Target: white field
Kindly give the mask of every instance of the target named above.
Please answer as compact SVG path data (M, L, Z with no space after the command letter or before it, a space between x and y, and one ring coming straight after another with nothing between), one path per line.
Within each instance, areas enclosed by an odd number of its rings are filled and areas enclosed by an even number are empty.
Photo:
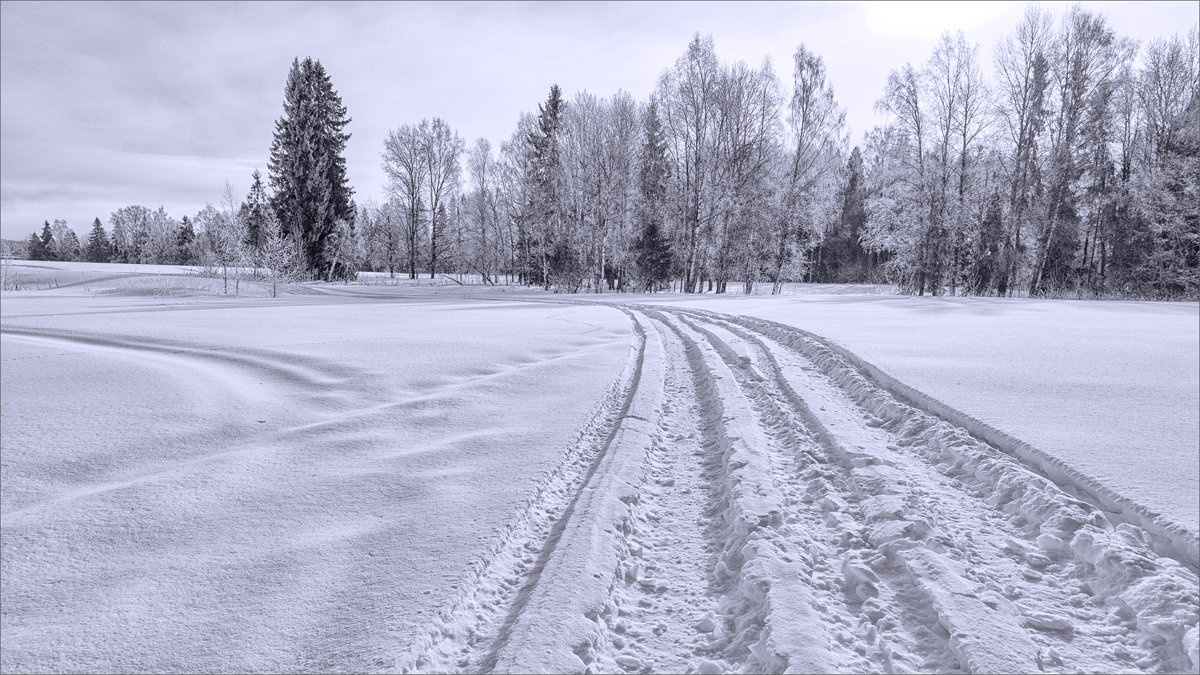
M262 284L242 284L239 298L182 268L17 262L6 270L29 286L0 297L0 625L0 670L7 672L293 672L297 671L548 672L1197 672L1200 592L1197 580L1197 306L1174 304L902 298L871 289L794 287L788 297L570 296L442 281L366 278L359 285L295 285L274 299Z

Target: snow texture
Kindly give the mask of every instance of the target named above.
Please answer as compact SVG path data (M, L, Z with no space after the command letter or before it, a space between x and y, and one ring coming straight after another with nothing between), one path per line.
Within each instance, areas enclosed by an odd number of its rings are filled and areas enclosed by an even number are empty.
M946 377L970 372L987 392L1024 347L990 353L965 326L980 318L952 303L931 341L966 365L918 367L887 339L919 352L928 321L910 305L888 310L890 299L689 300L646 297L635 303L498 291L320 286L280 299L116 296L93 291L118 279L62 290L4 295L2 310L2 671L15 671L768 672L1197 672L1200 601L1194 528L1169 514L1195 508L1195 488L1145 494L1113 478L1106 457L1046 445L1040 422L1012 423ZM1107 309L1083 304L1063 311L1101 355ZM1065 402L1055 414L1064 438L1097 432ZM1022 304L996 309L1003 338L1022 332L1020 314L1041 311ZM1189 453L1195 432L1161 432L1173 453ZM1065 366L1031 376L1025 390L1055 385ZM1189 377L1186 359L1172 381L1140 384L1164 393ZM871 304L891 338L863 331ZM1169 304L1157 330L1176 335ZM1001 414L1023 392L994 401Z

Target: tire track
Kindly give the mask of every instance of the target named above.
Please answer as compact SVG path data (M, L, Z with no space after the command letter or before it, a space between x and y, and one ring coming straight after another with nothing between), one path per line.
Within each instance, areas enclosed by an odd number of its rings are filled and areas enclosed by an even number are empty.
M459 584L460 592L439 614L432 632L397 658L397 668L403 672L488 672L494 669L516 626L589 483L604 461L632 405L640 383L645 356L646 334L635 320L627 362L580 433L514 519L508 523L493 547L471 565L470 578Z
M1113 525L1098 508L1078 500L1002 452L971 436L964 430L895 399L814 339L790 340L784 328L765 330L754 320L687 312L691 320L707 324L711 341L741 344L724 355L754 364L775 384L777 395L802 412L808 407L795 391L820 404L809 425L851 470L847 484L863 499L858 513L846 514L865 534L867 556L860 556L874 572L906 570L925 605L936 613L962 668L971 672L1006 670L1169 670L1195 668L1196 572L1170 558L1159 557L1146 544L1146 534L1127 524ZM887 468L876 478L863 473L875 467ZM881 631L867 629L860 637L870 639ZM914 597L903 586L895 597ZM872 588L880 588L867 574L860 572Z

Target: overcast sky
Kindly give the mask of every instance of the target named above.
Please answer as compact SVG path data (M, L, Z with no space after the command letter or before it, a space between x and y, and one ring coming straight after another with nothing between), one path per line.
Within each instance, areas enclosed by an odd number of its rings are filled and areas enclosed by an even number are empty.
M662 71L683 54L693 33L712 34L719 59L759 65L768 56L785 85L791 82L791 54L801 42L825 58L830 80L846 112L853 143L881 120L872 108L892 67L926 61L942 30L963 29L969 41L978 44L989 73L994 43L1013 30L1026 2L841 3L806 2L526 3L105 3L1 2L0 7L0 230L5 238L25 238L45 221L63 217L84 238L93 220L126 205L164 206L175 218L194 214L208 202L217 203L226 178L243 197L255 167L265 174L274 121L281 115L283 88L293 58L309 56L322 61L352 118L347 154L349 177L358 201L381 201L385 190L379 155L387 130L425 118L442 117L469 143L486 136L495 149L511 135L521 111L534 111L556 82L569 98L581 90L608 97L620 88L645 101ZM1118 32L1143 41L1185 32L1196 23L1200 2L1082 3L1105 14ZM1066 3L1040 3L1060 15Z

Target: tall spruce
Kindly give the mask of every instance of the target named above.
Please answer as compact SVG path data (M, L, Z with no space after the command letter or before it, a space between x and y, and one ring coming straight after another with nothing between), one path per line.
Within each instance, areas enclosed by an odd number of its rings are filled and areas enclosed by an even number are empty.
M330 237L335 232L339 220L352 225L355 217L353 190L346 179L345 145L350 136L342 131L351 120L346 115L347 111L320 61L294 59L285 87L284 114L276 123L269 166L270 184L273 191L272 205L282 228L292 240L299 243L304 265L308 275L329 278L346 278L352 274L351 267L342 262L335 263L337 255Z
M111 255L110 245L107 234L98 216L94 220L85 251L86 260L90 262L109 262Z
M40 257L33 259L50 260L55 260L55 243L52 230L49 221L45 221L40 239Z
M637 224L641 230L634 244L638 274L643 289L652 292L663 287L670 276L672 255L669 241L664 230L664 221L669 173L666 136L657 109L657 102L652 99L645 117L645 139L641 155L638 177Z
M536 128L529 134L527 141L532 148L534 181L533 207L541 267L539 280L548 291L551 284L556 271L565 273L574 257L574 252L566 249L560 240L562 227L562 170L560 164L560 134L565 106L559 86L555 83L551 88L546 102L540 105Z

